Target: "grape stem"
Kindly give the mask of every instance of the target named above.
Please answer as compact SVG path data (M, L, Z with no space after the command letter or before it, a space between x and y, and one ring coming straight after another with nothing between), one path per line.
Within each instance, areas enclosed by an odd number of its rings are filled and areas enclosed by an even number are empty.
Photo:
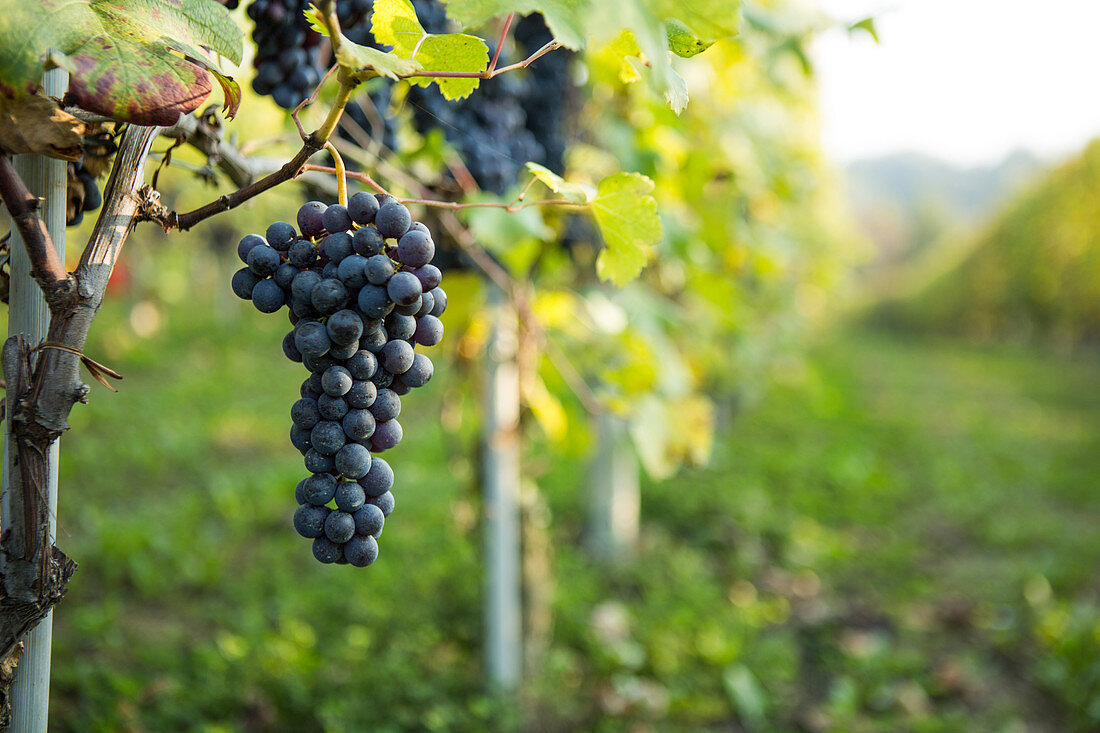
M464 203L427 199L394 197L402 204L412 204L447 209L454 211L473 208L490 208L503 209L511 213L533 206L563 206L581 208L588 207L587 203L575 202L563 199L545 199L533 201L523 201L525 194L537 179L533 177L522 190L511 202L474 202ZM353 178L370 186L380 193L392 195L366 172L342 172L336 168L306 163L302 168L303 171L313 171L335 175L342 180L346 178Z
M510 13L505 20L502 31L497 43L494 55L486 70L487 72L492 73L495 69L508 34L514 19L514 13Z
M335 147L331 142L326 142L324 148L333 158L335 167L333 170L337 178L338 194L338 201L340 205L347 207L348 203L346 170L341 156ZM304 171L309 164L308 165L303 167Z

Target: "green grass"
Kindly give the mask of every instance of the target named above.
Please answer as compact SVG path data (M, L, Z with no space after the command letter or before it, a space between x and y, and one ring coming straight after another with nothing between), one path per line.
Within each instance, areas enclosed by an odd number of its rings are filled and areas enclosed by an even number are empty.
M644 487L642 544L634 561L609 569L594 564L581 549L583 465L562 458L538 479L548 518L543 558L550 561L552 626L541 627L546 652L531 660L530 687L517 707L484 694L480 656L480 555L474 419L464 384L442 363L434 382L406 401L404 442L393 454L398 505L382 536L380 562L366 571L319 565L288 525L301 461L287 441L288 410L303 374L278 353L285 319L262 316L226 298L184 297L189 289L168 282L153 293L167 299L160 328L145 338L132 334L133 301L113 300L97 322L88 353L127 375L117 396L96 388L91 405L77 408L62 444L59 545L81 564L56 617L51 723L57 731L174 730L756 730L935 731L1086 730L1100 726L1100 491L1100 371L1095 361L863 333L838 334L816 349L803 372L788 376L760 403L744 409L719 439L711 466Z

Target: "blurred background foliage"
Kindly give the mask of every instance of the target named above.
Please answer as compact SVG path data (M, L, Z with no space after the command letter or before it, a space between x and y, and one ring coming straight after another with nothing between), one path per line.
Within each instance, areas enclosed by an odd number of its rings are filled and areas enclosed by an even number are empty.
M381 561L364 573L318 565L288 524L301 460L287 443L288 410L304 374L279 353L287 322L257 313L228 290L238 238L295 209L306 192L287 185L189 233L167 237L144 225L129 242L86 350L127 376L116 395L97 389L62 442L59 543L81 566L56 616L51 721L58 731L402 730L1085 731L1100 728L1100 381L1093 345L1098 328L1096 145L1051 172L1026 155L989 170L961 171L928 160L872 161L840 174L820 154L809 41L827 22L798 2L746 3L741 35L677 65L693 95L679 117L632 75L612 47L578 58L574 141L566 154L566 179L590 184L619 169L652 177L665 233L640 279L619 291L595 278L598 234L583 220L554 209L462 212L473 237L521 284L552 348L577 369L602 403L626 420L642 467L641 531L635 555L608 566L585 551L586 474L596 428L544 343L534 344L523 372L525 574L528 578L525 684L517 700L500 699L485 690L481 657L480 357L487 340L484 279L471 269L446 275L450 303L434 381L406 402L404 443L393 452L398 507L386 529ZM242 118L226 127L234 141L254 155L286 159L294 148L293 126L269 100L246 91ZM393 167L435 182L451 156L441 136L420 136L406 124L399 131L398 154L377 164L379 179L398 194L417 194ZM158 185L178 210L203 203L220 190L187 172L206 162L181 148ZM92 226L90 216L69 240L81 242Z

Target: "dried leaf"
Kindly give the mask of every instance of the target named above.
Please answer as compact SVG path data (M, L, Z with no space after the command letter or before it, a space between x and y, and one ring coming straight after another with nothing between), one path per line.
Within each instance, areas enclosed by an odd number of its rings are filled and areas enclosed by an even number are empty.
M62 109L56 101L42 93L16 100L0 97L0 148L12 154L30 153L74 161L79 159L83 152L82 139L85 132L85 124Z

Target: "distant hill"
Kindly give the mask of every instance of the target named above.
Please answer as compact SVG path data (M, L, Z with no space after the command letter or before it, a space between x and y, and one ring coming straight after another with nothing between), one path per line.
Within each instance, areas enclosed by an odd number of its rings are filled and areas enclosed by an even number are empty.
M992 337L1023 337L1063 343L1094 342L1100 340L1100 140L1092 142L1080 155L1041 177L979 233L957 265L934 280L913 298L887 307L882 314L894 323L916 325L937 330Z
M872 267L891 267L918 254L926 247L949 230L970 227L993 212L999 204L1029 181L1044 165L1033 154L1021 150L1011 154L997 164L987 166L963 167L919 153L901 153L853 162L845 171L846 193L859 228L877 247L877 255L872 262Z

